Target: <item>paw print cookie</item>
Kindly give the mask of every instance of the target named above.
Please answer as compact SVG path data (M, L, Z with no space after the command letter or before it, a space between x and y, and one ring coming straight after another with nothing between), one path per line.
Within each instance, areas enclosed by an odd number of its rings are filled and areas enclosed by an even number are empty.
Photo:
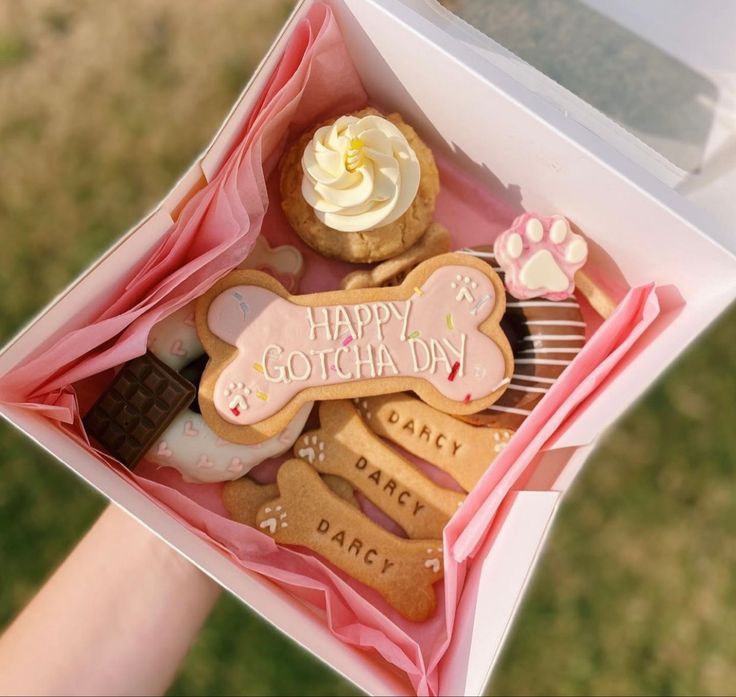
M518 300L508 293L506 300L506 309L501 325L512 347L514 355L514 372L507 390L497 401L482 412L460 418L472 424L517 430L584 346L586 339L586 325L576 296L554 301L544 299ZM464 248L461 252L485 261L503 278L505 272L499 265L491 246L479 246L474 248Z
M501 268L505 273L505 284L510 294L520 300L541 297L552 301L563 300L571 296L575 289L575 274L585 264L588 254L588 245L583 237L571 231L568 221L562 216L542 218L534 214L524 214L515 220L511 228L500 235L494 245L495 256Z

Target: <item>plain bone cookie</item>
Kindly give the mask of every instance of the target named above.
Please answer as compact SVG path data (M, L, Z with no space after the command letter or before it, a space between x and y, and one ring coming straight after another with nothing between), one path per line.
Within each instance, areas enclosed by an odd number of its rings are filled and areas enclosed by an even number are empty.
M386 286L399 284L408 272L418 264L427 259L450 251L450 238L449 233L445 227L438 223L432 223L420 240L404 252L375 266L368 270L358 270L345 275L340 284L341 289L353 289Z
M498 453L505 447L514 432L508 428L476 427L453 418L406 394L395 394L372 397L356 401L366 422L372 431L448 473L468 492L473 488ZM295 447L302 441L300 437Z
M305 547L322 556L349 575L375 590L406 619L419 622L428 618L437 607L433 584L443 578L442 542L438 540L409 540L395 536L374 523L335 494L324 484L316 471L302 459L290 459L281 466L277 478L280 497L262 506L257 516L258 527L279 543Z
M320 429L304 433L294 445L294 454L308 461L319 472L335 475L348 481L374 504L401 526L408 536L414 539L441 538L444 527L465 498L462 494L439 487L413 465L381 441L364 423L353 404L346 399L319 403Z
M222 495L223 504L230 518L238 522L252 527L256 527L256 517L259 510L263 505L279 496L279 491L276 483L266 484L260 484L246 476L238 480L229 482L224 485ZM352 485L344 479L336 476L324 475L323 480L331 490L356 509L359 509L359 505L355 497Z
M510 346L499 324L506 303L502 282L486 263L464 254L445 254L427 260L411 271L400 286L293 296L269 276L251 271L229 273L198 300L196 316L197 331L210 357L200 385L200 404L205 421L226 440L247 444L258 443L280 431L304 402L316 399L335 399L410 390L440 410L455 414L474 414L496 401L505 390L514 368Z

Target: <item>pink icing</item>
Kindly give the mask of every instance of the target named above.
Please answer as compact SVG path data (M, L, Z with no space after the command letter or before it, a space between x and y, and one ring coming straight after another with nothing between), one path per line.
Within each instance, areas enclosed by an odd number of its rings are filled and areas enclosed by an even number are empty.
M564 300L572 295L575 289L574 275L587 261L587 244L584 238L571 230L568 222L562 215L543 218L533 213L525 213L514 220L512 226L496 238L494 245L494 254L505 276L504 282L509 293L516 298L522 300L539 297L554 301Z
M251 425L275 414L303 389L375 377L410 376L428 380L444 397L461 402L489 395L505 382L505 363L503 353L492 339L479 331L478 327L491 313L495 304L494 286L486 275L472 266L444 266L430 275L419 290L406 300L308 307L295 304L260 286L233 286L213 299L207 315L210 332L239 349L236 358L223 369L215 383L213 399L216 410L225 420L238 425Z

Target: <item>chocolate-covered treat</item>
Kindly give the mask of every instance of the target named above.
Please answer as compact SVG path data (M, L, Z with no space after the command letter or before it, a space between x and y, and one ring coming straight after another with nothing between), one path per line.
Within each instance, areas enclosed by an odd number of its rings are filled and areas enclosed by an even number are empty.
M192 384L149 352L124 364L108 388L101 396L84 418L84 425L88 435L121 463L132 469L180 411L189 405L196 397L196 389Z
M472 424L517 429L583 347L585 343L585 325L578 302L574 296L564 300L552 301L541 298L519 300L506 293L506 311L501 321L501 325L511 345L514 356L514 373L507 389L497 402L481 412L459 418ZM503 278L504 272L497 264L492 245L458 250L484 260Z

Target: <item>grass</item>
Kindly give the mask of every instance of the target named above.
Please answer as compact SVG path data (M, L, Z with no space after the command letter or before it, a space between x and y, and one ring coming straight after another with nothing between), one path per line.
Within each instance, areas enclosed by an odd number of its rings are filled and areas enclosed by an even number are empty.
M724 694L736 686L736 545L736 497L734 489L736 362L736 312L730 311L605 438L563 506L549 544L490 688L501 694ZM212 135L285 18L290 3L268 0L202 2L158 0L112 3L1 0L0 9L0 342L4 342L35 312L159 200ZM9 427L0 425L0 569L0 627L18 612L105 506L104 500ZM183 666L172 694L343 694L350 689L339 677L305 654L230 597L223 597Z

